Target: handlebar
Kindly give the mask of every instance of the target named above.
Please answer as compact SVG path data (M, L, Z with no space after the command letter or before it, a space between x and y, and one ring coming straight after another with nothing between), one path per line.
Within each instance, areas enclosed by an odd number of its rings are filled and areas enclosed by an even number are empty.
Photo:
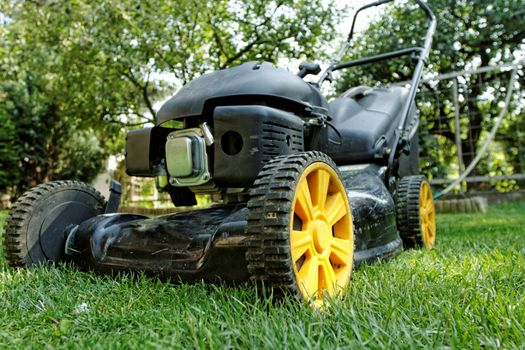
M385 53L375 56L353 61L340 64L340 61L349 47L354 34L355 25L357 17L362 11L372 7L376 7L388 3L395 1L393 0L378 0L362 7L358 9L353 19L351 29L347 39L330 65L323 73L317 84L320 86L327 78L331 77L331 73L336 70L379 61L412 53L418 53L417 62L412 78L411 83L406 100L402 107L400 120L395 133L393 145L388 156L388 164L385 179L390 183L390 176L397 173L399 163L397 161L404 144L409 144L411 138L415 132L414 130L407 130L407 124L408 118L411 108L414 103L417 90L421 79L422 73L430 51L432 43L432 39L436 29L436 17L426 3L420 0L414 0L419 7L424 11L428 21L428 26L423 46L411 48Z
M351 28L347 39L336 55L327 69L323 73L317 84L320 85L328 78L335 67L339 65L339 63L350 46L354 34L356 21L359 14L363 11L370 8L380 6L395 1L393 0L379 0L360 7L356 12L353 18ZM419 57L426 61L432 44L432 39L436 29L436 18L432 11L425 2L418 0L414 0L424 12L428 20L428 27L423 46Z

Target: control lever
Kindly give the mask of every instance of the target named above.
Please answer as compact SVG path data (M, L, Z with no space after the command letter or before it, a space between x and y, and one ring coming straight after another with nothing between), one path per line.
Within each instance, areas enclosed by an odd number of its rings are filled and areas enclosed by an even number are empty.
M310 62L302 62L299 66L299 71L297 74L300 78L304 78L307 75L311 74L316 75L320 73L321 71L320 65L316 63Z

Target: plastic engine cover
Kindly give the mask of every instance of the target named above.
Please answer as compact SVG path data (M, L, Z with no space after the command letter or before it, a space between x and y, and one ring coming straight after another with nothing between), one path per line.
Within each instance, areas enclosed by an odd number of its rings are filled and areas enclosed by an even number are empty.
M214 132L216 141L214 145L214 166L213 177L216 184L223 187L242 187L251 186L259 172L266 163L277 156L296 153L304 151L303 133L304 123L302 119L291 113L265 106L256 105L254 106L227 106L217 107L214 112Z
M327 103L320 93L318 89L290 72L280 68L275 67L270 63L248 62L238 66L206 74L189 82L161 107L157 114L157 126L170 120L186 117L203 115L206 104L213 100L228 100L227 104L232 105L254 100L264 101L273 106L286 106L287 110L303 111L312 106L327 108Z

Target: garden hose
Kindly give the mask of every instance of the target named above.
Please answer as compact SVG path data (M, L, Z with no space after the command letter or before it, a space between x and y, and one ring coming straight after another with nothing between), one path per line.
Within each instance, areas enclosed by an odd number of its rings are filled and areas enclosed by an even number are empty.
M474 159L472 161L465 170L462 175L442 191L436 193L433 198L437 200L449 192L464 180L472 171L476 166L482 157L485 153L493 139L504 117L507 112L513 91L516 79L518 67L517 65L512 71L511 75L507 89L507 94L504 105L491 131L489 136ZM523 64L524 60L520 63Z

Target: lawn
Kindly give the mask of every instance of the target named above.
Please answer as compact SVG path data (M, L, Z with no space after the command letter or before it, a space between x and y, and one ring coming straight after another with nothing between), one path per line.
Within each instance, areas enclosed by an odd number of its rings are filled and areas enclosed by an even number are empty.
M493 206L487 214L438 215L438 246L432 251L413 250L401 253L397 258L383 263L358 268L353 274L353 278L345 300L337 303L321 313L294 301L275 302L270 295L262 295L249 285L236 288L203 285L175 285L142 276L110 278L65 267L15 270L8 267L0 249L0 348L203 348L234 349L317 348L525 348L525 203ZM1 212L0 228L7 213Z

